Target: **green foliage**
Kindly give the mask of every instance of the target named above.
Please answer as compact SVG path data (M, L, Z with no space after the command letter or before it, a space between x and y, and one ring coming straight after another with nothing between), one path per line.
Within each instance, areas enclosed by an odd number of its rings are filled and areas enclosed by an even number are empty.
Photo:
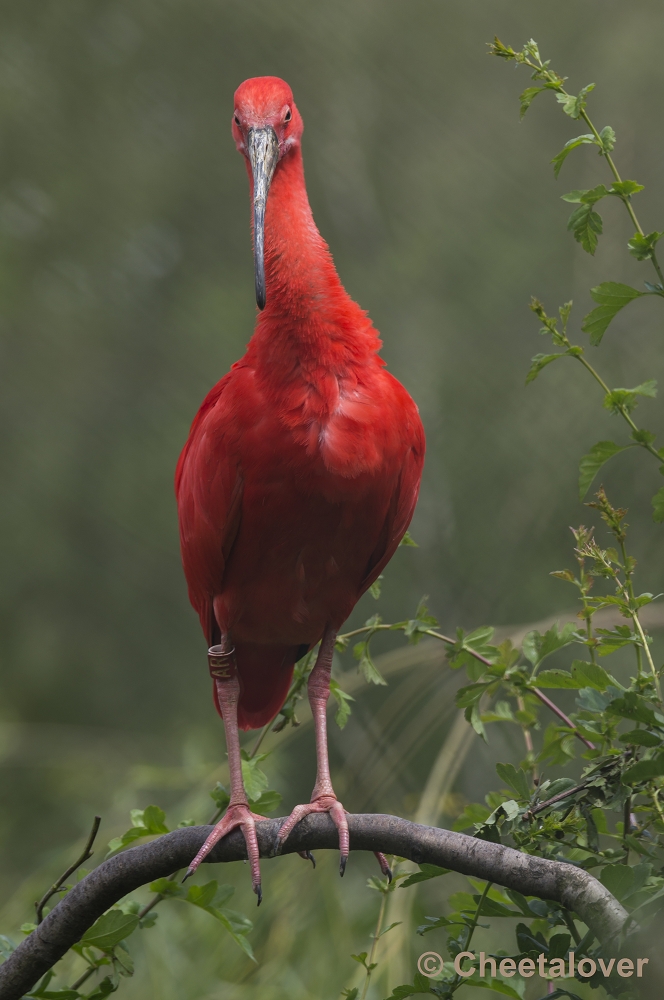
M599 304L597 308L592 310L584 319L582 323L582 330L589 334L591 345L598 346L610 322L617 314L622 309L633 300L646 294L624 284L615 282L604 282L591 289L592 298Z

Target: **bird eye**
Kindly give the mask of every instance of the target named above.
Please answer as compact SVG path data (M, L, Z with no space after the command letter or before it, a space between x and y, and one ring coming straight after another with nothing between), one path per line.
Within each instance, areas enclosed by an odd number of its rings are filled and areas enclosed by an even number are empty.
M234 121L235 123L239 128L240 124L240 120L237 114L238 113L234 114Z
M289 122L290 121L292 117L292 113L290 107L286 112L284 120L285 122Z

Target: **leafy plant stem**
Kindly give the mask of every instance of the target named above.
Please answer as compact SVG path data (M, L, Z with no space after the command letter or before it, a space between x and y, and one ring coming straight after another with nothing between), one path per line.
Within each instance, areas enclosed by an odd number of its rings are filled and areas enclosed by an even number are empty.
M616 182L622 183L622 179L610 153L606 148L600 134L584 109L582 109L579 116L587 125L593 134L602 154L605 158ZM554 91L566 96L570 96L563 86L557 75L547 70L545 64L539 59L539 65L526 58L523 62L534 70L540 79L546 79ZM644 231L639 222L628 194L619 196L623 202L638 233L643 237ZM660 281L664 286L664 276L656 256L654 249L650 257Z
M578 730L574 725L570 718L538 688L530 688L529 690L534 694L555 714L568 726L573 730L575 735L591 750L596 749L593 743L586 739Z
M625 801L623 815L623 845L624 853L623 864L628 865L629 863L629 846L627 838L631 831L631 818L632 796L628 795Z
M83 851L79 857L60 877L43 896L41 900L35 903L37 922L39 924L44 920L43 908L52 896L59 891L61 887L68 877L72 874L87 860L92 856L92 847L98 832L101 821L101 816L95 816L90 834Z
M79 978L72 986L72 990L77 990L92 976L95 971L97 971L97 966L91 965Z
M571 914L568 910L564 909L562 911L562 915L566 925L567 926L574 941L577 946L581 943L581 937L575 925L574 920Z
M370 983L371 977L373 970L374 959L378 941L381 935L382 928L387 902L387 893L383 891L376 926L367 963L366 975L360 1000L365 1000Z
M634 612L632 616L635 625L639 633L654 681L658 697L661 703L662 698L659 679L652 657L647 640L639 619L638 613Z
M470 950L470 945L481 914L482 907L489 891L494 883L487 882L477 906L473 919L469 927L469 933L465 945L465 950ZM450 990L450 994L454 993L466 980L458 974Z
M618 539L621 551L625 576L625 581L630 598L633 602L635 598L633 584L633 571L630 567L625 546L624 538L620 537ZM642 663L641 650L639 645L634 646L637 664L637 672L640 677L642 673Z

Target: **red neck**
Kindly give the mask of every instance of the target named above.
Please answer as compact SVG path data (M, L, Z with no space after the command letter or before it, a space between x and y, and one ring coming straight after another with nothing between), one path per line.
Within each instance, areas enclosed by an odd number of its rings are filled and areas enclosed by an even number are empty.
M343 288L327 246L315 224L307 196L301 152L298 146L287 154L277 167L268 196L265 225L266 307L257 319L256 328L249 351L280 378L326 368L340 374L359 363L366 363L381 348L377 333L364 313Z

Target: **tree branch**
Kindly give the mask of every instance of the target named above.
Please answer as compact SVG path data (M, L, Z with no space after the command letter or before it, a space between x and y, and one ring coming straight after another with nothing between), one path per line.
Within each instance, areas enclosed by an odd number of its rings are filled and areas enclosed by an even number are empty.
M557 901L577 914L603 943L618 937L628 915L621 905L592 875L570 864L550 861L463 834L416 824L394 816L375 814L348 815L351 850L378 851L403 857L417 863L434 864L518 890L523 894ZM202 826L179 829L144 845L131 848L100 864L68 893L0 967L0 1000L18 1000L43 976L111 905L141 886L188 865L212 828ZM319 849L338 850L338 833L327 814L314 814L301 821L287 840L282 853ZM219 863L246 859L246 848L239 829L226 837L211 853L205 862ZM261 857L272 857L276 832L284 819L271 819L256 825Z

